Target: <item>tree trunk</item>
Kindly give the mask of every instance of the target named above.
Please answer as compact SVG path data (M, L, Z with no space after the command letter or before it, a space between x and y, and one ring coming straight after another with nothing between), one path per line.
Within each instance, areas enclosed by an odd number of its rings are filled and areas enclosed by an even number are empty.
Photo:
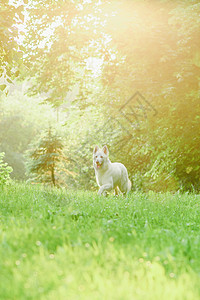
M54 173L55 169L54 171L54 166L52 166L51 171L51 176L52 182L54 186L56 185L55 180L55 174Z

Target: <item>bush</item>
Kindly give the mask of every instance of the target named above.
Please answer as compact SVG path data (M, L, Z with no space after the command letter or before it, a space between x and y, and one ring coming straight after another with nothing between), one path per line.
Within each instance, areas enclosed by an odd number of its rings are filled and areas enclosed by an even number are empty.
M10 173L13 171L12 167L8 166L8 164L3 162L3 157L4 159L5 153L3 152L1 153L0 154L0 186L2 186L7 185L10 181L11 180L10 177Z

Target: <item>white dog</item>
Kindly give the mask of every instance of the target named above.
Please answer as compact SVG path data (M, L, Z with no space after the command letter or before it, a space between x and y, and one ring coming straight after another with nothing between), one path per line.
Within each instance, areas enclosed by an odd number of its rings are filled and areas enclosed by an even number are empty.
M118 187L123 194L124 194L130 191L131 187L131 183L128 177L128 173L126 167L121 163L111 163L108 156L108 149L106 145L102 148L104 149L99 149L99 147L95 146L93 153L93 166L94 166L97 183L98 184L100 188L98 192L99 195L104 194L108 191L113 190L114 188L116 196L118 193L118 189L117 191Z

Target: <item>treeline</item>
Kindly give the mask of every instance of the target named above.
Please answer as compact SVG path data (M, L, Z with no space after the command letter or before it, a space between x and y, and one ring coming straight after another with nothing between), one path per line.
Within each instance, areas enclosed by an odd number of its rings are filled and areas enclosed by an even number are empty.
M35 1L34 6L25 3L20 9L19 19L24 10L26 17L25 37L19 39L18 46L23 55L20 59L20 66L15 66L20 72L9 75L9 70L2 71L7 81L0 88L6 92L9 79L28 80L30 86L26 91L29 96L33 95L54 107L55 113L52 119L48 117L43 128L55 128L57 136L63 141L64 163L60 161L55 167L58 184L80 188L86 187L94 188L95 184L92 166L92 150L95 144L107 144L110 150L111 160L120 161L126 165L132 179L134 189L163 191L170 190L199 190L200 184L199 172L200 168L200 86L199 82L200 74L200 5L198 1L136 1L132 0L120 1L80 1L76 3L69 1L46 2ZM34 144L32 137L23 148L16 150L21 155ZM1 125L9 121L1 116ZM1 138L0 144L5 143L5 138ZM35 148L39 147L39 143L35 142ZM24 132L29 129L26 123ZM20 139L17 147L23 144ZM7 146L14 142L6 141ZM28 136L36 137L34 133ZM6 44L8 40L3 36Z

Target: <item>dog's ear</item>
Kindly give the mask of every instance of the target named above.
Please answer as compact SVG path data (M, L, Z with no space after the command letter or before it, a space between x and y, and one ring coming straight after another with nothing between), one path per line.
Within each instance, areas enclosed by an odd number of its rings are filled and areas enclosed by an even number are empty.
M93 152L95 154L99 149L100 148L96 145Z
M105 145L103 148L103 150L104 154L108 155L109 153L107 146Z

